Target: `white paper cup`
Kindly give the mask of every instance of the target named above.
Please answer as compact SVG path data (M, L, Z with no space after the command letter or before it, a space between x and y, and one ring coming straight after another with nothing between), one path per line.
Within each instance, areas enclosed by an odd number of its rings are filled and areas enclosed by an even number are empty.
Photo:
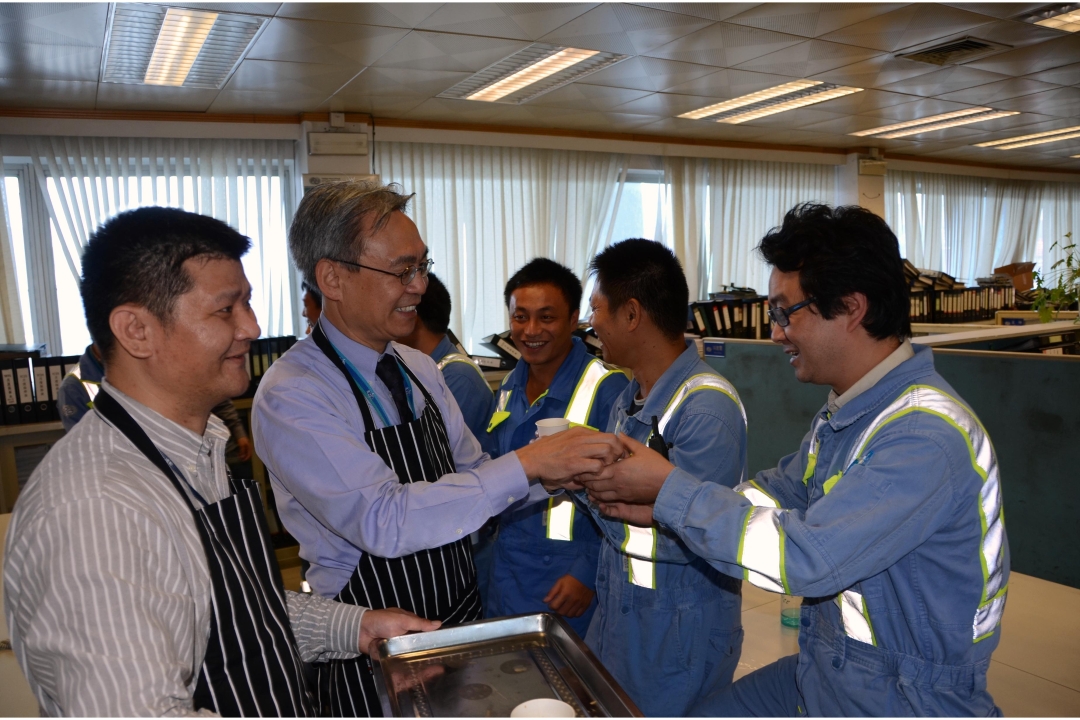
M568 718L577 716L572 706L560 700L547 698L538 698L521 703L511 711L510 718Z
M536 423L537 437L543 437L553 435L566 430L570 429L570 420L563 418L548 418L539 420Z

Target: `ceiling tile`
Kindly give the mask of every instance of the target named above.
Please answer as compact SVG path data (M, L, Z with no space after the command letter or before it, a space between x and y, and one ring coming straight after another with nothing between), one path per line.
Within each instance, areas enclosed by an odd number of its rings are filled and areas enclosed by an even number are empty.
M408 119L445 121L449 120L466 123L490 123L495 122L506 116L515 106L498 103L490 103L438 98L429 98L416 107L405 113L401 116Z
M893 105L874 110L870 110L864 113L869 116L883 118L882 124L888 124L888 120L897 121L906 121L945 113L970 108L971 105L934 99L920 99L906 103Z
M608 111L632 101L650 95L648 91L593 85L578 81L556 89L526 103L529 107L546 107L603 111Z
M1008 18L1046 6L1046 2L1022 3L998 2L965 3L955 2L947 2L942 4L997 18Z
M867 130L887 124L879 117L860 115L848 115L837 118L829 119L817 123L805 125L802 129L835 134L845 136L851 133ZM851 144L861 142L864 138L850 138Z
M0 77L30 79L75 80L96 82L98 78L102 47L87 47L63 45L0 43Z
M843 114L829 111L828 107L828 101L816 105L774 114L745 122L740 124L766 128L778 128L805 129L805 126L812 125L828 120L834 120L845 117Z
M716 103L715 98L669 93L655 93L625 104L619 107L619 111L666 117L672 117Z
M542 38L545 42L576 47L620 53L630 55L641 54L684 37L714 23L700 18L633 5L611 3L601 5L560 27Z
M883 54L873 58L836 69L812 75L812 79L869 89L884 87L893 83L933 72L940 69L936 66Z
M1028 79L1060 85L1080 85L1080 63L1074 63L1032 74L1025 77Z
M219 93L217 89L192 88L112 83L101 83L98 90L95 108L99 110L184 111L207 111Z
M470 72L464 72L368 67L342 89L340 93L374 96L380 95L433 97L470 76ZM486 105L491 103L468 101L461 101L468 105Z
M831 70L880 55L879 51L817 40L810 40L738 65L739 69L799 77L803 77Z
M418 26L422 29L525 40L536 40L589 11L596 3L450 3L443 6Z
M1008 79L1008 76L964 66L953 65L940 68L927 74L885 85L881 89L924 97L932 97L989 83Z
M151 4L175 7L182 7L214 12L268 16L272 16L281 8L281 3L269 2L185 2L181 1L170 2L151 2Z
M894 105L910 102L914 99L909 95L876 90L866 90L827 101L829 111L852 115L869 112Z
M313 111L323 103L327 96L323 93L293 89L248 91L244 90L231 90L227 88L219 92L207 111L213 113L262 113L287 114Z
M366 66L374 62L408 34L409 30L351 24L283 18L277 18L272 20L258 38L255 44L246 57L250 59L332 64L337 63Z
M978 27L970 33L979 39L987 40L1016 48L1019 48L1057 38L1062 36L1062 31L1047 28L1031 23L1003 20L998 20ZM958 40L967 33L958 33L953 37ZM954 38L942 38L943 42Z
M589 111L577 111L569 109L530 108L530 103L518 107L515 115L507 119L513 122L537 126L612 132L628 132L642 126L655 122L655 116L624 113Z
M528 46L525 41L420 31L412 31L373 64L378 67L420 70L457 71L472 73L483 69Z
M1055 89L1060 86L1025 78L1011 78L939 95L937 97L941 99L980 105L985 105L1038 92Z
M731 67L803 42L802 38L791 35L726 23L717 23L709 27L647 53L651 56L686 62L692 62L719 67Z
M281 93L291 92L320 94L322 98L328 97L352 79L362 69L360 65L343 66L336 64L300 63L259 60L244 60L223 89L231 91L265 91Z
M283 3L277 12L277 17L283 17L363 24L411 29L416 27L444 4L440 3L409 2L402 3L347 2Z
M1023 76L1049 69L1080 62L1080 33L1073 34L1046 41L1039 44L1009 51L971 62L968 66L1012 76Z
M720 70L670 88L669 92L703 96L714 99L725 99L737 97L792 81L790 76L775 75L741 70Z
M416 107L424 101L423 97L413 95L407 96L399 96L382 94L376 95L366 95L355 93L339 93L329 98L314 111L321 112L347 112L368 113L381 117L399 117Z
M847 147L851 145L846 140L829 134L797 129L782 129L775 128L766 130L755 137L755 142L782 145L792 145L824 148ZM790 162L798 162L798 154L792 154ZM804 198L808 200L825 200L825 198Z
M92 109L94 105L97 88L97 82L29 79L5 79L0 79L0 105L11 107L26 107Z
M1080 124L1075 119L1065 118L1055 118L1048 116L1023 113L1019 116L1013 116L1019 118L1024 118L1026 122L1019 122L1014 126L1003 128L995 128L987 131L984 141L1001 140L1014 137L1067 128Z
M812 38L837 30L904 7L906 3L762 3L749 10L726 20L732 23Z
M763 128L740 125L734 125L712 122L707 122L676 118L667 118L638 128L639 133L710 139L719 141L750 142L764 132Z
M632 4L700 18L716 22L725 20L755 7L759 3L715 3L697 2L675 3L637 2Z
M1047 115L1080 119L1080 88L1068 87L1061 87L1055 89L1012 99L997 103L995 107L1006 110L1019 110Z
M0 43L33 44L56 46L87 47L102 48L109 8L107 3L1 3L0 8Z
M825 40L892 52L931 42L936 39L972 29L991 21L990 17L947 6L929 3L915 3L904 7L846 27L822 36Z
M651 91L661 91L715 72L716 68L690 63L683 63L640 56L630 58L619 63L589 75L587 79L588 84L609 86Z

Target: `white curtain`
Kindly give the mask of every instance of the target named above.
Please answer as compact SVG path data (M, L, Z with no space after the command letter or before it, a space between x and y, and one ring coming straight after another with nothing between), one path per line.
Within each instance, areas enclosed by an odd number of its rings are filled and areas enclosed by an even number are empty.
M785 214L797 204L810 201L835 205L837 196L837 171L836 166L756 161L665 157L665 180L672 203L673 233L671 243L685 270L692 299L705 297L725 283L752 287L764 294L767 290L769 269L754 249L769 230L781 224Z
M584 280L590 260L609 240L619 186L628 160L625 156L605 153L418 143L390 142L378 143L376 171L384 182L399 182L407 193L417 193L409 211L436 262L433 271L444 281L455 301L450 323L470 351L476 351L481 338L509 327L502 293L506 282L515 271L534 257L548 257L568 266Z
M25 337L17 283L11 233L8 217L8 201L3 174L0 172L0 343L9 344L21 344L25 342Z
M252 249L242 261L253 290L252 303L265 336L292 334L298 330L295 296L286 240L295 205L294 142L271 140L202 140L143 138L41 137L27 138L30 149L33 181L38 184L63 252L54 262L63 263L76 279L81 275L81 254L94 229L118 212L146 205L173 206L218 218L252 239Z
M886 176L886 220L898 235L903 253L916 267L943 271L970 284L977 278L990 275L995 267L1033 259L1038 240L1039 220L1046 190L1052 183L902 171L889 171Z
M1041 267L1049 284L1054 284L1061 270L1053 271L1052 266L1067 255L1066 247L1071 244L1080 245L1080 183L1047 183L1043 199L1042 230L1042 250L1041 257L1032 260L1041 260Z

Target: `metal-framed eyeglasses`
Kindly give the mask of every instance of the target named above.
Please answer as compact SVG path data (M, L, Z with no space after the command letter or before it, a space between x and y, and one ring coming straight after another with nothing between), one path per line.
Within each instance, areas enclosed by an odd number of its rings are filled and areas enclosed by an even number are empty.
M788 327L790 320L790 316L799 310L815 302L817 298L809 298L788 308L777 306L770 307L768 314L772 321L783 328Z
M409 285L417 275L426 279L428 276L434 263L433 259L426 260L416 265L409 265L399 272L388 271L354 262L335 258L327 258L333 261L346 265L369 270L396 277L399 279L402 285Z

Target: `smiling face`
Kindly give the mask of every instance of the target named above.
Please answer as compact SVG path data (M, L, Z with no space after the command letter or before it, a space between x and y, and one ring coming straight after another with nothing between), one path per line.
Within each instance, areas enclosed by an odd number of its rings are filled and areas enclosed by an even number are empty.
M411 266L415 266L428 260L428 251L415 225L403 212L394 211L381 229L369 235L363 246L363 252L356 262L385 272L335 263L340 277L340 311L354 339L380 352L384 352L387 342L409 336L417 320L416 307L427 287L427 279L418 273L407 285L403 285L398 277L386 273L399 273ZM324 290L324 304L329 296Z
M239 261L228 259L208 259L204 256L185 260L184 269L193 282L193 288L177 298L169 321L163 324L155 357L162 359L157 365L166 376L160 378L161 383L177 396L192 399L199 398L209 407L242 394L249 384L244 355L248 352L251 340L258 337L261 332L250 305L251 289Z
M511 294L509 308L512 340L526 362L531 366L553 366L557 368L569 353L572 344L573 332L578 323L578 310L571 310L561 290L553 284L544 283L520 287Z
M773 342L782 345L784 352L790 356L789 363L795 370L796 377L800 382L824 385L833 385L838 372L846 366L843 349L846 345L841 317L826 320L819 314L815 305L811 304L797 311L789 317L789 325L785 328L774 322L771 327L771 338ZM769 306L789 308L805 300L806 296L800 284L798 272L782 272L773 267L769 283Z
M606 362L617 365L628 365L628 359L625 354L623 346L620 340L626 337L624 318L616 312L612 312L609 302L597 283L590 298L590 323L602 345L603 358Z

